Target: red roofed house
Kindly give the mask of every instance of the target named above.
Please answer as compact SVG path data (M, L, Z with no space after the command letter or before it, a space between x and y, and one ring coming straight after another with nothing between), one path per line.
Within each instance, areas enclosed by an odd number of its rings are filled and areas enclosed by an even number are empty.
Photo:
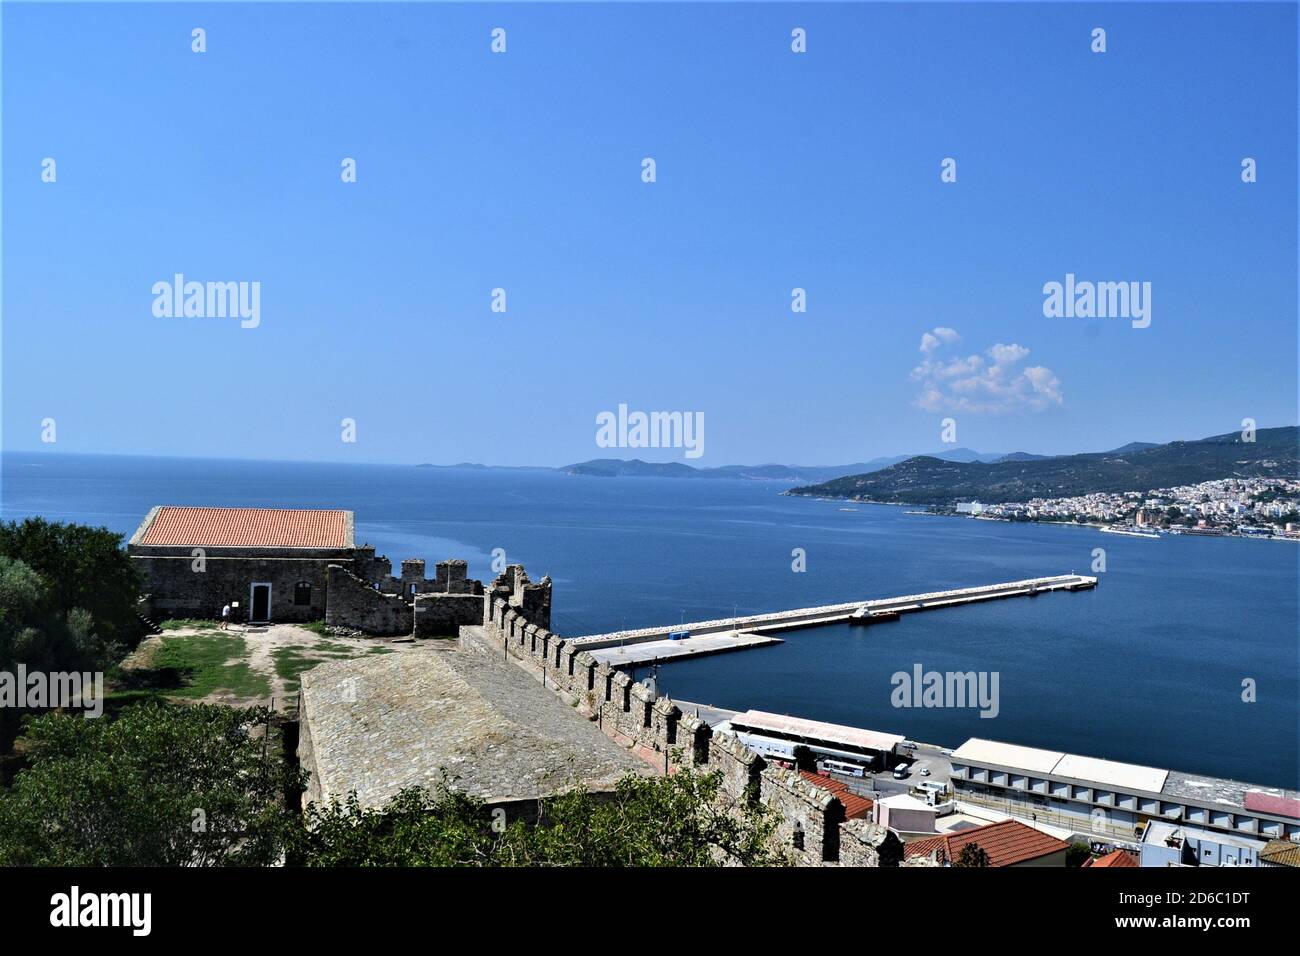
M947 834L907 842L904 847L905 859L930 856L937 853L941 862L951 866L959 859L963 848L970 844L976 844L988 855L990 867L1026 866L1031 867L1064 867L1068 844L1047 834L1014 820L1000 822Z
M232 605L232 621L257 623L324 621L374 634L454 635L460 625L482 623L485 605L483 584L467 577L464 560L438 561L434 578L426 579L424 559L403 560L400 577L393 576L391 563L368 545L355 546L353 512L338 510L159 506L152 509L128 543L128 554L142 571L148 616L160 619L179 617L218 618L226 604ZM506 593L529 622L550 628L550 580L531 584L521 566L514 565L490 587Z
M1137 868L1141 866L1131 853L1122 849L1115 849L1109 853L1099 857L1089 859L1082 864L1082 868Z

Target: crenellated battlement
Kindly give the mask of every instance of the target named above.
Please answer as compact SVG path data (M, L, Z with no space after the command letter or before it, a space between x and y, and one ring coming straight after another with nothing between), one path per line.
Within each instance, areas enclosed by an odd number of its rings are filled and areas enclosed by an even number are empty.
M482 624L485 637L510 656L526 662L546 686L570 700L609 736L641 753L667 773L686 768L720 772L722 793L732 806L756 801L774 810L779 819L774 839L800 865L896 866L902 855L901 843L894 833L864 819L846 820L844 806L835 794L805 780L800 774L772 765L733 735L716 732L698 716L684 712L673 701L595 657L585 646L549 630L550 578L544 578L547 623L530 620L525 607L534 613L538 605L523 598L532 586L520 566L512 566L489 585L485 595Z

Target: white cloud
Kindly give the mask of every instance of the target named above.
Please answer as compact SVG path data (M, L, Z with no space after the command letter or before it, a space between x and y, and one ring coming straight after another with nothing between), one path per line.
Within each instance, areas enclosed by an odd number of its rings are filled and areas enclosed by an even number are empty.
M923 359L910 376L922 386L915 403L919 408L935 413L956 411L977 414L1003 414L1020 411L1040 411L1063 403L1060 381L1050 369L1040 366L1023 366L1031 351L1018 344L996 343L981 354L946 357L934 354L961 338L954 329L941 327L923 334L920 346Z
M945 327L938 327L931 331L923 333L920 349L923 353L930 353L942 345L957 341L960 337L955 330Z

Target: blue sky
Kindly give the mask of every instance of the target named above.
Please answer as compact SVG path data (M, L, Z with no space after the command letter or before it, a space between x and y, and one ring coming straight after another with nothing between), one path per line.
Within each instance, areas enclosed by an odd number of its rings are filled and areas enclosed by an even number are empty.
M940 448L940 419L956 418L958 444L990 451L1072 452L1234 431L1246 416L1267 427L1297 421L1296 5L655 5L21 5L3 4L3 444L8 449L391 462L554 464L605 456L684 459L681 450L602 449L595 442L597 413L618 408L703 412L706 465L768 461L831 463ZM1082 280L1151 282L1151 327L1135 330L1126 319L1045 318L1042 286L1069 273ZM152 285L178 273L191 280L261 282L260 321L154 316ZM807 29L808 53L790 52L791 28ZM1258 160L1258 183L1241 183L1241 158ZM491 28L507 29L507 53L490 53ZM1107 53L1090 52L1090 30L1107 29ZM357 159L358 182L340 182L342 158ZM792 288L807 289L807 313L790 312ZM207 30L207 53L190 52L193 27ZM943 158L957 159L957 182L939 181ZM340 441L342 418L356 420L356 443ZM41 182L43 158L57 160L57 182ZM655 158L657 182L642 183L642 158ZM489 309L495 287L506 289L507 313ZM43 419L56 420L57 443L41 443ZM921 336L939 327L948 332L925 354Z

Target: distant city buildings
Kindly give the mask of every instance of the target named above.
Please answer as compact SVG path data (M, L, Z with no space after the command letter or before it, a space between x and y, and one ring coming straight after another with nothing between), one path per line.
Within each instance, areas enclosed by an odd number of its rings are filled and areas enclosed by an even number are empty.
M975 501L957 503L949 513L973 517L1025 521L1054 521L1112 525L1187 534L1224 534L1300 538L1300 479L1270 478L1229 478L1176 487L1118 493L1104 492L1061 498L1033 498L1027 501L986 504Z

